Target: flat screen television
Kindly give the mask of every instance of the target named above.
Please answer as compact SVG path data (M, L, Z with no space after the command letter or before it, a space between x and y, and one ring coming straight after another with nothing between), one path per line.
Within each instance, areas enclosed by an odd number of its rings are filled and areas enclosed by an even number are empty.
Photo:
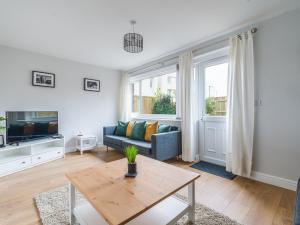
M6 114L6 138L7 144L9 144L27 141L49 137L53 136L58 134L58 111L7 111Z

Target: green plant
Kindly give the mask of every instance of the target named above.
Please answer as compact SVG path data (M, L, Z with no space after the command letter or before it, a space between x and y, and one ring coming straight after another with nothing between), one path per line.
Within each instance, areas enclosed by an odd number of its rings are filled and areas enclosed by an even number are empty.
M7 119L3 116L0 116L0 133L3 129L4 131L6 127L4 126L2 126L4 120L5 122L6 120Z
M157 89L153 106L152 111L153 114L176 114L176 103L173 103L172 98L172 96L168 94L162 94L160 91L160 89Z
M206 100L206 114L213 115L215 115L216 105L216 103L214 99L210 97L209 96Z
M138 154L138 150L137 147L136 147L132 145L130 146L128 146L126 147L124 152L126 157L128 161L128 163L135 163L136 155Z

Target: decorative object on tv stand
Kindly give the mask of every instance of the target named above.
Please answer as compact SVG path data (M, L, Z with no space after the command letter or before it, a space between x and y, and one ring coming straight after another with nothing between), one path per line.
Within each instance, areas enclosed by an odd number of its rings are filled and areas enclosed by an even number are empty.
M85 91L89 91L100 92L100 80L91 79L87 78L84 78L84 89Z
M124 175L127 177L136 177L137 173L137 165L135 160L136 158L137 153L138 155L138 148L132 145L126 147L124 152L126 157L128 161L128 172Z
M131 53L139 53L143 51L143 36L137 33L135 33L134 28L136 21L132 20L130 22L133 28L133 32L131 33L126 33L124 36L124 50Z
M3 116L0 116L0 148L5 147L4 135L2 135L2 130L3 132L6 128L6 127L2 125L4 120L5 122L6 120L7 119Z
M32 71L32 84L33 86L37 86L46 87L55 88L55 75L54 73L50 73L38 71Z

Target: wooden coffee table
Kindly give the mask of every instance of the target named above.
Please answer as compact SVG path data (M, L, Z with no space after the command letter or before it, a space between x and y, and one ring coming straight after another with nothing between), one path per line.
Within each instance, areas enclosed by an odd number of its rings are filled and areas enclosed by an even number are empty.
M66 175L70 181L70 211L71 225L77 220L82 225L120 225L124 224L133 225L159 225L174 224L186 213L188 213L190 222L194 222L195 218L195 180L201 176L199 174L186 170L146 157L138 155L136 160L138 174L136 178L124 178L127 168L127 160L123 159L93 167L77 172L67 173ZM188 185L188 202L185 202L171 195ZM75 204L75 190L76 188L89 202L76 206Z

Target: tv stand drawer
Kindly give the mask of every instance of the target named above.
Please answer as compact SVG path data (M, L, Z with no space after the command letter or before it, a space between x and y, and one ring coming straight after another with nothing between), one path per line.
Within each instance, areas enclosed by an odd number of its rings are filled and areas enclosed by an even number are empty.
M48 153L42 153L44 154L33 155L32 158L32 162L33 164L37 164L41 163L45 161L47 161L51 159L51 155Z
M50 158L56 159L54 158L59 158L63 157L64 153L63 149L58 150L60 149L54 151L48 152Z
M12 172L16 171L21 170L31 165L31 161L30 157L26 157L21 159L20 159L9 162L2 164L0 164L0 176L10 172Z
M46 152L41 154L35 155L32 156L32 162L33 164L37 164L54 159L62 157L64 153L63 154L63 150L56 150L54 151Z

